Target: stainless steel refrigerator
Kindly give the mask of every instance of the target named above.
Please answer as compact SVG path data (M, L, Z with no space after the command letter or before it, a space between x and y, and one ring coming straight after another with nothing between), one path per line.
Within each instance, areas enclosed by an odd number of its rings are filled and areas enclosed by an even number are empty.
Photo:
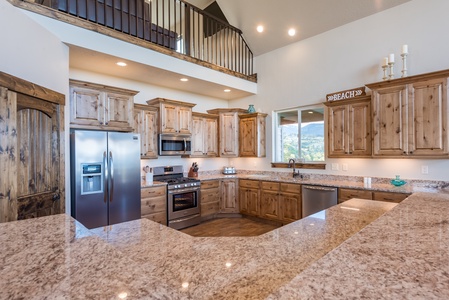
M81 130L71 130L70 136L71 156L71 215L89 229L119 223L141 218L140 177L140 134L129 133Z

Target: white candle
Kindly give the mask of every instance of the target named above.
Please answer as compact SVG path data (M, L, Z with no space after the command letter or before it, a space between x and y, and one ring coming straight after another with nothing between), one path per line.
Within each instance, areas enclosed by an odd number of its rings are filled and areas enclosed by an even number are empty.
M384 66L388 65L388 57L384 57L383 61L382 62L382 66Z
M402 48L402 54L407 54L408 52L408 45L403 45Z
M394 63L394 54L392 53L393 54L389 54L389 61L387 62L391 63Z

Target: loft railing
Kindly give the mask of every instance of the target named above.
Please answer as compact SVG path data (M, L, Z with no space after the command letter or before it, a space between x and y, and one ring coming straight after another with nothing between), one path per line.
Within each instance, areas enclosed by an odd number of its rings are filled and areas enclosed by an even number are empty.
M182 0L31 0L31 1L104 26L170 49L177 52L230 70L248 76L253 76L253 54L244 39L240 30L228 24L192 5Z

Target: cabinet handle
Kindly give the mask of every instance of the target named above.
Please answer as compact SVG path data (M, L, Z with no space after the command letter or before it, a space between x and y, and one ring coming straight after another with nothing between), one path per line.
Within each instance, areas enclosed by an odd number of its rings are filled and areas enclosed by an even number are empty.
M410 151L409 154L413 154L413 151Z
M348 153L351 154L352 154L352 150L351 152Z
M403 154L407 154L406 150L405 152L404 150Z
M106 122L105 125L108 125L108 122Z
M101 125L103 125L103 122L98 123Z

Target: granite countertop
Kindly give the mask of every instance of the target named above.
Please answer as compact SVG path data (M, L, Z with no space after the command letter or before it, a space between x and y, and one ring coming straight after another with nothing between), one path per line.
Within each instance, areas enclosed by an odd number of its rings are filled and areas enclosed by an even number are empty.
M357 199L351 200L257 237L195 238L157 223L145 219L89 230L67 215L60 215L0 224L0 251L2 258L0 269L0 298L54 299L61 298L117 299L126 295L126 299L281 299L408 298L449 298L449 195L418 193L398 204Z

